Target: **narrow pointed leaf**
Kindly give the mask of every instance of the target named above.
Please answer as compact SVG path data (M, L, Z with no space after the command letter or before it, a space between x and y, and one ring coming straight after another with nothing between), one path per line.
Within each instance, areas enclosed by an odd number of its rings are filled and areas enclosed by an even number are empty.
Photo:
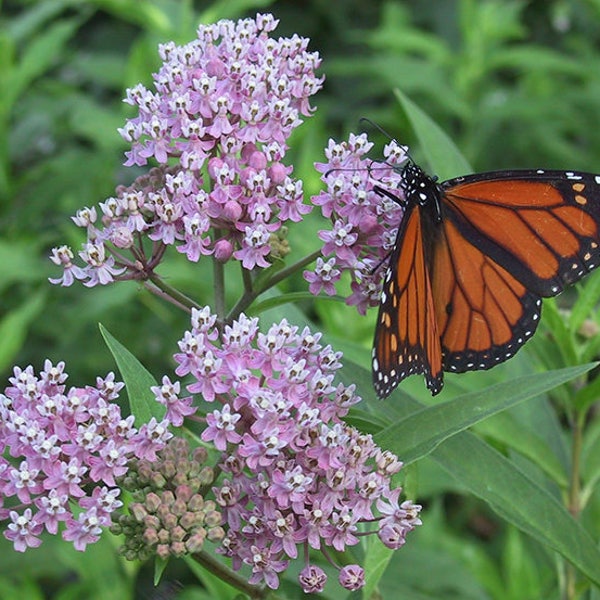
M423 111L397 88L394 92L419 141L419 146L425 154L430 167L440 179L447 179L472 172L472 168L448 135Z
M430 453L440 444L452 436L492 415L551 389L583 374L593 368L594 363L542 373L537 373L492 386L482 391L466 394L448 402L427 407L388 427L375 436L376 442L382 447L395 453L407 464Z
M135 416L137 427L147 422L153 417L160 421L164 418L165 410L163 406L157 402L150 388L158 384L155 379L129 350L114 338L101 324L100 330L107 345L116 362L126 387L131 411Z
M470 432L463 432L447 440L433 452L432 458L471 492L486 502L502 517L544 545L558 552L597 585L600 585L600 551L592 538L557 499L546 490L530 479L513 463Z

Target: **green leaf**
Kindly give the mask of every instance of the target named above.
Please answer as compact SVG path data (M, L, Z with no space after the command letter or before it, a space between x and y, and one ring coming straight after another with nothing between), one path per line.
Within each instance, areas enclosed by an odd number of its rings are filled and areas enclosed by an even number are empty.
M21 239L7 239L0 241L0 293L4 292L15 284L25 282L32 282L36 283L44 279L44 276L48 271L40 260L37 254L38 250L38 242L26 238Z
M590 364L526 376L492 386L484 390L470 393L447 402L424 408L378 433L374 440L381 446L395 453L407 464L430 453L443 442L454 435L492 415L549 390L590 370L595 365Z
M4 600L20 600L25 597L29 600L43 600L44 594L36 582L28 580L16 582L10 580L11 578L2 576L0 579L0 597Z
M4 315L0 321L0 339L2 342L0 345L0 370L3 370L11 366L16 355L22 347L26 338L29 326L32 322L41 312L45 305L46 294L44 290L35 293L22 305Z
M217 0L210 3L210 8L206 9L201 15L200 22L205 23L214 22L223 18L237 18L249 10L255 11L258 9L265 9L273 4L274 0Z
M544 300L543 311L543 323L542 327L550 331L553 340L553 344L540 344L540 346L545 346L546 355L551 361L544 363L548 369L570 364L577 364L579 361L574 347L572 334L567 324L564 313L558 306L555 298L549 298Z
M423 111L398 89L393 91L418 139L420 147L425 155L433 173L442 179L447 179L472 172L472 168L446 133Z
M207 597L209 598L223 600L233 600L239 596L239 591L203 565L200 564L190 556L184 556L183 559L192 573L194 574L197 579L208 592Z
M68 20L58 21L50 25L45 29L34 36L25 50L21 59L12 72L11 88L5 90L11 105L30 84L36 78L43 74L55 64L61 56L69 40L77 32L81 20L73 18Z
M92 144L107 150L111 150L122 145L116 132L122 121L122 117L111 110L107 110L99 103L82 94L75 94L69 100L72 105L69 114L70 123L73 131Z
M505 519L543 544L560 553L596 583L600 582L600 554L593 541L585 530L551 494L530 479L514 464L471 433L462 431L469 423L476 422L506 407L580 375L592 366L588 365L524 377L488 388L485 392L469 394L445 404L419 409L420 405L409 399L403 400L414 413L374 437L377 443L397 453L407 463L432 451L432 459L437 462L463 486L486 502Z
M281 271L285 266L285 261L280 258L276 258L271 266L265 269L261 270L254 280L253 285L254 289L261 290L277 272Z
M535 560L531 553L527 551L526 545L522 535L516 528L510 526L506 534L505 546L503 550L502 562L503 570L503 578L506 584L505 598L517 600L524 598L534 598L539 597L540 590L544 589L544 583L541 579L539 568L539 562Z
M577 411L586 411L594 404L595 404L600 396L600 378L594 376L590 381L576 391L574 398L571 399L572 405Z
M503 518L544 545L558 552L596 584L600 586L600 552L590 535L550 493L531 480L510 461L469 432L463 432L446 441L433 452L432 458L437 462L471 492L487 503Z
M371 536L367 536L365 558L363 563L363 567L365 571L365 586L363 589L363 598L372 598L378 587L381 578L385 572L388 565L394 554L394 552L382 544L378 537L369 535Z
M157 402L153 393L150 388L157 385L156 380L135 357L100 324L100 331L108 347L116 362L122 377L126 385L131 412L135 416L137 428L143 423L147 423L154 416L159 422L164 418L165 410L163 406Z
M572 331L577 331L582 325L585 319L589 318L592 312L596 307L600 298L600 271L596 271L586 278L585 281L577 287L578 295L576 300L572 307L569 322L570 327Z
M569 483L569 479L563 465L557 457L548 443L526 427L511 414L507 412L503 412L475 426L477 432L518 452L533 462L562 489L566 489Z
M154 563L154 574L153 581L155 586L158 586L161 580L163 574L169 562L168 559L164 559L156 555Z

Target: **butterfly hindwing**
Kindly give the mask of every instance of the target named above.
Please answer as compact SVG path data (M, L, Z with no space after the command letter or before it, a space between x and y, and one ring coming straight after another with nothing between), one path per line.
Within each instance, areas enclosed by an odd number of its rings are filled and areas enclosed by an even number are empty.
M373 383L378 396L382 398L388 396L401 380L412 374L423 373L429 388L435 395L442 387L442 363L440 339L436 322L432 289L423 241L421 208L416 205L406 210L384 281L373 350Z
M436 245L432 264L434 304L443 353L443 368L447 371L461 372L490 368L508 359L533 335L539 321L541 306L541 298L529 290L507 270L464 238L451 220L447 219L443 224L443 232Z

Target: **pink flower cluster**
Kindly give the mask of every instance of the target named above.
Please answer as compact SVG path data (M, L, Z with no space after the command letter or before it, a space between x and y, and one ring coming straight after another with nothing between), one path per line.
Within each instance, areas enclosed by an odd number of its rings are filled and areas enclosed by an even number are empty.
M400 488L391 488L391 477L401 469L401 463L394 455L377 447L370 436L362 434L342 421L349 408L361 399L354 394L354 385L334 384L335 371L341 367L341 354L320 343L321 334L290 325L285 319L264 332L259 332L258 319L242 315L219 334L215 326L216 316L207 307L192 312L192 328L179 343L181 352L175 355L178 376L191 376L194 380L186 389L220 405L206 417L207 426L202 435L204 441L211 441L223 454L221 467L226 477L214 491L228 528L221 552L230 557L235 570L247 565L251 568L250 584L264 581L271 589L279 586L279 574L300 554L307 563L300 576L301 586L308 592L322 591L327 576L319 567L308 562L308 549L320 550L333 563L329 549L340 552L357 543L361 523L373 523L375 532L387 547L396 549L403 545L407 533L419 524L419 506L399 500ZM355 565L340 570L340 582L351 590L362 585L361 567Z
M23 370L15 366L11 384L0 397L0 496L2 503L0 519L11 519L4 533L19 552L41 545L40 534L45 530L56 535L62 522L62 538L72 542L77 550L84 550L87 544L97 541L102 529L111 523L110 514L122 505L115 479L127 473L127 461L133 456L152 460L171 436L167 429L168 421L158 422L153 419L138 430L134 426L134 416L123 418L115 401L124 384L115 381L112 372L105 379L97 378L96 386L66 389L64 383L67 378L62 362L55 366L47 361L38 377L30 366ZM5 504L8 498L15 498L9 507Z
M312 208L303 203L302 182L289 177L292 169L282 163L290 134L311 112L309 98L321 88L323 79L314 75L321 61L317 53L307 52L308 40L297 36L275 39L268 36L279 23L269 14L254 18L199 26L196 40L181 47L169 42L158 49L163 63L155 78L155 92L140 85L128 90L126 101L139 111L119 132L132 146L126 165L144 165L153 158L161 167L100 204L102 227L98 227L98 210L84 207L73 220L87 231L88 239L79 255L85 266L76 266L72 250L66 246L53 249L51 260L65 271L62 277L50 281L69 286L77 278L89 286L109 283L116 279L145 279L161 260L165 245L175 245L192 262L207 254L222 262L234 257L247 269L269 266L275 238L285 221L299 221ZM141 242L143 236L153 241L151 254Z
M407 159L406 148L392 142L384 148L385 162L373 162L366 157L373 144L368 141L366 134L357 135L351 134L348 140L340 143L330 140L325 153L328 162L315 165L328 189L311 199L314 204L320 206L322 214L331 223L331 229L319 231L319 238L324 242L314 270L306 270L303 275L309 283L309 290L315 295L323 291L328 295L342 292L336 287L345 271L350 275L352 292L345 302L356 306L360 314L365 314L367 307L379 305L381 293L381 280L385 269L379 268L392 249L403 211L399 204L375 191L376 186L391 191L401 199L401 171L397 166Z

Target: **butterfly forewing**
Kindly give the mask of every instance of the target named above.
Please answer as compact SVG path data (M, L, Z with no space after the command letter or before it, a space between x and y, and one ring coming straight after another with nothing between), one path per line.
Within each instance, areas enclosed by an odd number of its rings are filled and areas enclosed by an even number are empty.
M600 178L591 174L559 171L514 171L472 175L443 183L445 216L454 222L464 237L472 241L487 255L506 268L530 290L541 296L557 295L568 284L573 283L600 263L599 231L600 215Z
M432 289L425 255L420 206L415 206L408 210L398 234L395 248L390 258L389 266L384 280L373 351L373 383L378 396L383 398L387 397L400 381L409 375L419 373L425 374L427 385L435 395L442 387L442 363L440 339L436 321Z

